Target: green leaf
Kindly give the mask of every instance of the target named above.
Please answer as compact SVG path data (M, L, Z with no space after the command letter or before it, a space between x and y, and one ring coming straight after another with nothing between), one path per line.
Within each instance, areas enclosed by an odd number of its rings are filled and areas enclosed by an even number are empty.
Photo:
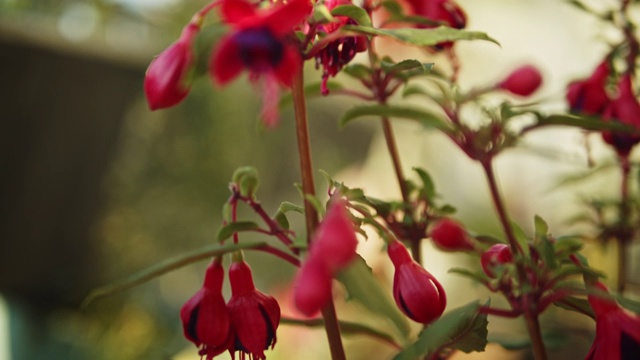
M217 239L219 242L227 239L237 232L245 231L249 231L259 229L259 225L257 223L250 221L236 221L238 222L233 222L226 225L222 227L219 231L217 235Z
M580 313L584 315L590 316L591 318L595 318L595 315L587 299L572 297L566 297L561 300L553 303L554 305L563 309Z
M480 32L461 30L443 26L428 29L420 28L373 29L369 27L350 25L342 27L343 31L352 32L369 35L384 36L393 38L402 42L422 47L427 46L433 46L443 42L461 40L484 40L492 42L499 45L499 43L484 33Z
M512 229L517 241L520 245L522 248L523 252L526 257L528 257L530 252L529 245L528 246L529 241L526 235L520 226L516 223L512 221L511 224Z
M278 212L286 213L292 211L302 214L304 213L304 209L303 207L293 203L287 201L283 201L280 205L278 209Z
M246 241L238 244L209 245L199 249L177 256L164 260L145 269L128 276L121 280L92 290L82 303L83 308L87 306L96 299L125 291L133 287L140 285L164 274L196 262L239 250L258 248L267 244L264 242L254 242Z
M423 184L422 190L420 192L422 197L426 200L430 200L434 198L436 194L435 185L431 177L427 171L423 169L418 167L414 167L413 169L419 176Z
M445 348L452 347L467 353L475 351L484 351L485 347L487 343L488 325L487 315L478 313L480 306L479 302L475 301L471 303L448 312L437 321L421 332L417 341L400 352L394 359L399 360L410 360L426 358L439 352Z
M481 271L473 271L463 268L455 267L448 270L449 273L453 273L461 275L474 280L480 283L485 284L491 281L485 273Z
M334 16L345 16L350 18L353 20L359 25L363 27L371 27L372 25L371 20L369 16L366 11L362 8L354 5L339 5L332 10L331 13Z
M413 84L408 84L410 85L405 86L402 91L402 97L405 98L414 95L423 95L430 96L430 93L421 86Z
M312 21L316 23L327 23L333 21L334 19L329 10L324 4L322 4L314 6L314 11L312 17Z
M342 335L365 335L378 340L386 342L392 346L398 346L393 336L384 332L359 323L339 320L339 325ZM312 328L320 328L324 326L324 321L322 318L304 319L296 319L283 316L280 324L283 325L302 326Z
M340 272L337 276L337 280L341 282L347 290L350 298L360 303L375 316L379 316L388 320L394 325L397 332L404 340L409 336L410 329L406 318L397 308L389 293L381 287L379 283L374 277L371 270L359 255L348 267Z
M632 300L621 295L617 295L616 298L620 305L628 310L629 310L637 314L640 314L640 302Z
M549 227L545 220L540 217L541 216L535 215L534 220L535 230L536 236L540 238L545 237L547 236L549 231Z
M395 63L383 61L380 63L382 70L386 72L386 73L395 74L403 72L409 72L406 74L410 76L421 75L425 75L430 73L433 67L434 63L423 63L417 60L413 59L408 59Z
M274 218L278 224L282 229L289 230L290 228L290 224L286 215L284 212L279 211L275 214Z
M247 166L238 168L234 173L232 177L232 182L239 185L240 195L247 197L253 197L256 192L259 185L259 180L257 170L253 167Z
M576 127L588 130L599 131L618 131L633 134L638 134L640 131L632 126L615 121L605 121L598 117L590 117L565 114L557 114L544 117L538 117L537 124L531 126L534 128L543 126L560 125Z
M425 110L411 107L403 106L377 105L365 105L352 108L345 112L339 122L342 127L352 120L360 117L367 116L386 117L384 116L401 118L415 120L419 122L426 127L431 128L435 128L445 132L450 132L451 130L449 126L438 116Z

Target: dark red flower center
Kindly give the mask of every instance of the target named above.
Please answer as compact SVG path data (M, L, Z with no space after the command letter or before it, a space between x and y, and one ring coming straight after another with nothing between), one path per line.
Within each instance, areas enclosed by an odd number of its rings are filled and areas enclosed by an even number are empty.
M263 71L274 67L280 62L283 57L284 49L284 44L277 38L276 38L268 28L254 28L242 30L235 35L235 41L239 48L240 57L245 66L255 71Z

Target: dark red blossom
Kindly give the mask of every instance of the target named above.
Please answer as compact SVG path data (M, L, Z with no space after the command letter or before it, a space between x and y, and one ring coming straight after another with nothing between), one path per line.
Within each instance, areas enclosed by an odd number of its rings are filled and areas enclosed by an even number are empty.
M606 85L611 71L609 63L607 60L598 65L589 78L570 83L567 90L566 98L569 104L571 112L587 115L601 115L610 101L606 91Z
M329 78L334 76L360 52L366 51L367 45L366 37L362 36L346 36L330 42L315 56L317 69L321 65L323 69L322 78L322 85L321 90L323 95L327 95L329 91L327 87L327 82ZM318 33L330 34L338 30L345 25L358 25L355 21L345 16L336 16L336 21L318 26ZM329 0L324 3L330 11L338 5L352 5L351 0Z
M604 119L608 121L616 121L626 125L629 125L640 131L640 106L633 90L631 75L627 74L620 79L618 86L618 95L614 100L610 102L603 115ZM604 140L615 148L619 155L623 156L627 156L635 145L640 142L640 135L626 132L613 132L605 131L602 134Z
M636 314L632 314L627 312L618 305L615 300L597 296L592 294L588 298L589 302L595 313L596 327L596 333L594 341L585 359L586 360L628 360L637 359L640 352L640 317ZM598 282L594 287L608 294L607 288L603 284Z
M444 218L435 223L430 233L431 238L438 247L439 248L445 251L460 251L473 250L473 246L462 225L450 218Z
M417 322L425 324L429 324L439 318L442 314L446 306L446 296L444 290L435 277L412 259L408 251L404 245L398 241L394 241L388 245L388 254L393 263L395 270L393 286L393 293L395 301L400 310L411 319Z
M498 87L511 93L520 96L529 96L539 88L542 82L542 76L536 67L529 65L525 65L515 70L499 83Z
M193 66L194 58L192 46L194 40L200 29L198 25L190 22L183 30L180 38L161 53L151 62L146 72L144 83L144 89L148 105L151 110L166 108L176 105L186 97L190 88L189 72Z
M224 0L220 5L222 20L232 27L232 31L222 39L214 51L209 67L212 77L221 85L228 83L240 74L243 69L248 70L254 80L261 75L266 75L274 78L284 85L291 85L293 77L302 64L300 51L291 40L294 29L310 14L312 7L310 0L292 0L285 3L280 2L266 10L259 10L250 2L243 0Z
M492 277L496 276L494 269L495 267L504 265L509 263L513 261L513 256L511 250L509 246L505 244L495 244L492 246L481 255L481 265L484 271L488 276Z
M215 259L206 270L203 288L198 291L182 308L180 313L185 337L201 349L199 354L209 360L228 349L233 340L233 333L231 329L230 320L222 293L224 270L219 259Z
M246 353L254 360L266 359L264 350L274 346L276 342L276 330L279 324L281 315L280 308L275 298L259 291L255 288L250 267L246 262L241 260L233 263L229 269L229 278L231 286L232 295L227 305L228 311L235 334L235 338L229 349L232 355L237 351L241 352L243 357Z

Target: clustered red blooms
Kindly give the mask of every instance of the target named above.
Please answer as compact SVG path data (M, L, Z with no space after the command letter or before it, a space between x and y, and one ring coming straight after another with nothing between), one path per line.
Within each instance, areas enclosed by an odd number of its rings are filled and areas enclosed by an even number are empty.
M224 272L220 259L216 257L206 270L203 288L196 293L183 307L181 311L181 317L185 337L200 348L199 355L209 360L225 351L229 351L233 357L236 352L240 352L242 360L246 355L255 360L265 359L264 350L274 346L276 341L276 330L280 321L280 309L276 299L257 290L254 285L250 268L246 262L234 260L229 269L229 278L232 292L232 296L226 305L222 294L222 288Z
M331 300L332 290L331 292L332 279L336 273L348 265L356 256L357 240L352 222L346 206L346 201L342 199L334 199L324 219L317 229L312 240L308 257L302 265L294 284L294 304L301 313L307 316L311 316L315 314Z
M640 104L635 94L633 84L634 80L631 72L625 72L618 77L613 97L607 90L608 81L615 79L616 75L611 66L609 59L604 59L588 78L570 83L568 87L566 97L571 111L580 115L599 116L606 121L614 121L640 129ZM640 135L626 132L603 131L602 136L604 141L613 147L620 157L627 157L635 145L640 143Z
M388 254L395 268L393 287L393 291L394 299L399 309L408 317L417 322L425 324L429 324L438 319L442 314L446 306L446 295L444 290L440 284L433 275L412 259L406 247L400 241L392 241L388 246Z
M360 52L366 51L367 47L367 41L365 36L345 36L333 41L328 44L315 56L316 62L316 68L323 66L321 91L323 95L327 95L329 92L327 85L328 78L334 76ZM357 25L355 21L345 16L336 16L336 21L326 24L318 26L318 33L330 34L335 32L345 25ZM351 5L351 0L328 0L324 3L330 11L340 5Z
M585 359L590 360L629 359L636 358L640 351L640 316L628 313L617 304L614 300L592 294L588 296L588 300L595 313L596 323L596 332L594 341ZM607 289L602 283L597 282L593 287L603 292L603 296L609 293Z
M439 249L446 251L465 251L474 249L473 245L465 230L461 224L449 218L444 218L435 223L430 233L431 238Z

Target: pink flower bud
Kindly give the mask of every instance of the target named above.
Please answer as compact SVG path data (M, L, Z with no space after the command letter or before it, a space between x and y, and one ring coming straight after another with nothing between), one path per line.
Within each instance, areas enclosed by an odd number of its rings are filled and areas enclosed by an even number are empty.
M399 309L407 316L414 321L425 324L430 324L441 316L446 306L446 296L443 288L433 275L428 272L421 266L412 259L404 245L397 240L388 245L388 254L394 265L395 269L393 288L394 299Z
M332 276L322 259L311 256L303 264L294 283L294 305L304 315L310 317L319 312L324 306L328 304L332 297Z
M539 71L536 67L529 65L525 65L515 70L502 81L498 85L498 87L511 93L520 96L529 96L538 89L542 82L542 77Z
M200 29L196 24L190 23L184 29L179 39L160 54L152 61L147 70L144 82L144 89L148 104L151 110L166 108L176 105L186 97L190 89L190 85L188 75L193 65L193 56L192 44Z
M513 257L509 246L505 244L495 244L483 253L481 257L481 264L484 271L488 276L493 277L495 276L494 269L496 266L503 265L509 263L513 261Z
M314 236L311 247L311 255L321 258L325 263L330 272L333 273L346 266L356 256L357 240L353 224L346 206L346 201L341 199L336 199L331 204L324 219L317 229Z
M610 101L605 88L610 72L610 66L607 60L599 65L588 79L572 82L568 87L566 97L572 112L588 115L597 115L603 112Z
M445 251L460 251L473 250L473 246L468 237L464 228L457 222L448 218L444 218L436 223L431 231L431 237L435 244L441 249Z

